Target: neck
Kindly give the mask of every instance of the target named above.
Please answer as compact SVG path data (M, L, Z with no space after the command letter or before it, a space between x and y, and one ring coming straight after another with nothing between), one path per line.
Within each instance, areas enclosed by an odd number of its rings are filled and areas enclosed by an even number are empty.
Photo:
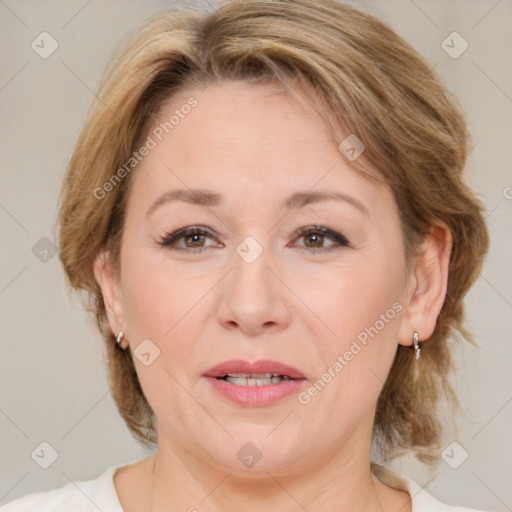
M346 450L337 451L334 455L315 464L308 464L307 469L277 472L269 471L254 472L250 477L232 470L207 464L180 446L160 446L154 461L150 494L151 510L198 510L202 512L233 511L255 512L264 509L286 511L306 510L310 512L335 509L341 512L367 511L383 512L382 503L388 500L380 482L370 472L370 452L359 447L350 453Z

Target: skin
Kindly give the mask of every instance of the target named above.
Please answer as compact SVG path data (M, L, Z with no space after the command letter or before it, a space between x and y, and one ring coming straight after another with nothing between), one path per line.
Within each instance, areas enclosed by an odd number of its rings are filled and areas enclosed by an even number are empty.
M217 511L246 510L314 511L411 510L409 494L383 485L370 472L371 435L376 403L399 343L410 346L414 329L424 341L432 334L445 297L451 237L448 229L440 224L424 242L420 256L407 268L397 206L389 189L357 174L329 138L320 116L306 104L295 104L277 85L222 82L201 90L187 90L163 106L160 123L193 96L199 103L140 163L133 175L122 242L120 276L115 273L102 253L95 262L95 275L103 291L112 332L125 331L123 346L133 350L147 337L160 349L160 356L147 367L135 358L137 373L146 396L157 417L159 442L157 454L117 471L114 481L121 504L127 512L155 509ZM246 407L234 404L213 391L202 373L217 363L233 358L278 360L301 370L307 377L306 389L319 379L365 328L371 326L396 302L402 308L306 406L294 394L266 407ZM176 189L208 189L223 195L222 206L197 206L180 201L163 203L145 215L161 193ZM296 191L338 190L363 204L366 214L348 202L324 201L290 209L282 208L283 200ZM182 238L173 243L180 251L158 244L170 232L198 224L212 233L212 237ZM328 227L348 238L349 246L340 246L328 237L298 236L297 229L314 225ZM251 235L264 250L250 265L236 253L236 246ZM246 469L236 454L249 441L263 454L258 464ZM151 471L156 460L154 480L151 487ZM201 253L192 247L204 245Z

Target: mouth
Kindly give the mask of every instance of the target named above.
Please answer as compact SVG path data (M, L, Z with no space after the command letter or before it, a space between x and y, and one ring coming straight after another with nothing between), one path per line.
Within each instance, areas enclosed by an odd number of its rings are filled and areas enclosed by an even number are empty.
M245 406L261 406L268 405L284 397L298 392L303 386L307 379L301 371L288 365L275 361L263 360L251 362L238 359L223 362L209 369L204 375L212 385L214 390L230 400Z
M248 387L252 387L270 385L292 380L294 380L286 375L268 373L262 374L253 374L233 373L216 377L217 380L223 380L231 384Z
M262 360L251 362L239 359L232 359L234 360L225 361L216 365L205 372L205 376L217 379L221 379L234 384L250 387L275 384L290 380L294 380L305 379L305 375L299 370L289 365L276 361L266 360Z

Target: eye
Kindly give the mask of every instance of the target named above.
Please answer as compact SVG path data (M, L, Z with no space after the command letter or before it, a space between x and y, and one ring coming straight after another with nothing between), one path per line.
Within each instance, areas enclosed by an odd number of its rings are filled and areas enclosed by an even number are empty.
M302 249L311 250L310 252L326 252L337 248L350 246L349 241L341 234L328 228L317 226L310 226L301 228L295 232L299 235L298 239L304 239L304 245L297 246ZM332 243L325 247L325 239L330 239Z
M164 236L159 243L162 246L175 250L199 253L204 249L211 247L215 247L215 244L207 245L207 241L215 239L215 235L209 231L199 226L189 226L177 230ZM327 252L337 248L350 246L348 240L341 234L328 228L317 226L309 226L298 229L295 234L299 235L295 240L300 239L304 239L304 245L298 245L299 248L311 252ZM219 241L217 247L224 247L224 244ZM331 241L330 245L325 245L326 239Z
M164 236L158 244L171 249L186 251L190 249L195 249L194 252L200 252L204 249L213 246L211 245L206 245L207 239L213 239L214 235L210 232L199 226L191 226L187 227L184 227ZM182 244L176 243L178 242L183 242Z

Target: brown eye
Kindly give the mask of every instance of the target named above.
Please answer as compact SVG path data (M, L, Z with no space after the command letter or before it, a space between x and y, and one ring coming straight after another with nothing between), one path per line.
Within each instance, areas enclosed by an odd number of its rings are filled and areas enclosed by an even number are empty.
M322 246L324 242L324 236L319 234L313 233L308 235L304 236L305 241L305 245L308 247L322 247Z
M317 226L310 226L299 229L296 233L299 235L298 239L304 239L304 245L300 244L298 247L302 249L312 249L311 253L317 251L326 252L337 248L350 246L349 242L343 235L328 228ZM330 241L329 245L325 245L327 239Z
M204 246L205 240L205 235L199 234L194 234L187 236L183 237L185 242L186 247L200 247Z
M170 249L185 251L189 249L198 249L200 253L201 249L206 249L213 246L212 244L206 245L209 239L213 240L214 235L208 231L200 227L191 227L182 228L164 236L159 243L161 245Z

